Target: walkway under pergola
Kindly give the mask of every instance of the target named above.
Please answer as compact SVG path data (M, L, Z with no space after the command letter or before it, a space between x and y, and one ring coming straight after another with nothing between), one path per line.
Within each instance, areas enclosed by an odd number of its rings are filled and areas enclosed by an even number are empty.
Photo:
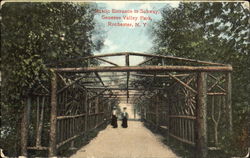
M22 153L27 155L27 150L48 150L50 156L56 156L61 147L69 143L74 144L74 140L86 134L99 126L109 122L111 115L112 108L122 102L133 104L143 121L148 123L157 128L164 127L167 131L167 135L179 141L195 147L199 158L206 157L209 149L216 149L220 139L219 137L225 128L232 133L231 98L231 78L232 66L224 64L183 58L178 57L127 52L120 53L105 54L66 60L48 65L53 73L51 80L51 88L41 86L28 100L27 109L32 104L38 105L33 107L39 107L30 110L37 114L37 121L29 122L37 128L37 135L30 137L28 134L28 128L22 127ZM59 65L62 63L72 63L80 60L84 66L78 67L63 67ZM41 142L41 132L48 135L50 139L46 142ZM124 64L120 65L116 62L118 57L123 58ZM140 59L144 60L134 66L131 62ZM44 118L44 112L50 112L50 118ZM49 130L42 130L46 124ZM32 141L28 144L27 140L29 136ZM29 113L23 117L29 116Z

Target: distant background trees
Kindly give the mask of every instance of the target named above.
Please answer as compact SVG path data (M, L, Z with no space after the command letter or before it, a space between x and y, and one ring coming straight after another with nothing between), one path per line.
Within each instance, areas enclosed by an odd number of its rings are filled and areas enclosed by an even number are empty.
M45 84L49 76L49 72L46 67L46 64L53 63L67 59L92 55L93 51L102 49L103 43L103 35L100 30L95 29L96 22L94 20L94 3L90 4L84 3L6 3L2 6L1 13L1 75L2 79L1 84L1 131L0 148L9 149L12 155L17 155L19 151L18 145L20 136L17 130L20 128L20 116L27 94L32 92L37 85L41 83ZM75 65L82 66L87 64L79 61L73 63L64 63L56 66L73 66Z
M235 135L231 142L232 148L227 148L228 153L234 149L234 151L242 152L242 148L246 148L248 139L247 131L247 119L249 115L250 93L250 58L249 49L250 51L249 36L250 20L249 8L244 7L242 3L232 3L228 2L220 3L195 3L180 3L177 8L171 8L170 6L166 6L162 11L162 19L153 25L151 34L154 38L154 46L153 51L157 54L178 56L181 57L197 59L224 63L232 65L234 70L232 74L233 87L232 92L233 119Z

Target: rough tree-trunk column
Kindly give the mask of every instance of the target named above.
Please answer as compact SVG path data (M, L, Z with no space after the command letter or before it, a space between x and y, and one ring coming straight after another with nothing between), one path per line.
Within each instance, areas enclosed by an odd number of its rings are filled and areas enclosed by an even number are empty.
M228 126L230 134L232 134L233 130L232 119L232 110L231 105L232 107L231 103L232 105L231 98L232 94L231 89L232 87L231 74L229 71L226 75L226 94L227 92L226 99L226 111L228 123Z
M57 76L54 72L51 79L51 110L50 127L50 137L49 142L50 140L49 149L49 157L52 157L57 155L56 141L56 137L57 117Z
M95 116L95 129L97 127L100 122L99 123L100 119L99 108L99 97L98 95L95 99L95 114L98 114L96 115Z
M111 111L112 112L111 108L112 110L112 103L110 99L108 102L108 107L105 109L107 109L106 114L107 112L106 117L106 119L109 121L111 119L112 115Z
M155 98L156 114L156 125L158 129L159 126L159 99L157 95Z
M86 95L85 96L85 136L88 130L88 118L89 110L88 105L89 107L88 102L88 93L89 92L85 91Z
M199 158L206 158L207 156L208 149L207 144L207 112L206 114L207 106L207 74L204 72L200 72L198 73L197 84L197 94L196 113L196 148L197 152L196 157Z
M22 117L21 126L21 156L28 156L27 152L28 138L29 122L30 107L31 105L31 99L29 96L27 99L27 103L28 104L24 105Z
M41 115L38 111L38 118L40 114L40 118L39 121L37 121L38 126L37 129L36 133L37 131L36 136L36 146L41 146L41 140L42 132L44 117L44 110L45 98L43 95L41 109ZM39 103L38 104L39 106Z

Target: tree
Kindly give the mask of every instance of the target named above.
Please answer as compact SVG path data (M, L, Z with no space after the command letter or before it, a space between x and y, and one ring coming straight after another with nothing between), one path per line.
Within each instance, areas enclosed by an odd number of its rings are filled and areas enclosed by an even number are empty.
M242 3L238 2L234 3L225 2L221 3L180 3L177 8L171 8L170 6L166 6L162 11L162 19L153 25L152 30L152 35L154 38L154 46L153 51L157 54L171 55L183 57L224 63L233 65L234 70L232 76L232 86L233 98L232 102L233 108L233 114L235 130L236 135L235 138L238 153L242 152L242 148L246 147L247 136L243 136L246 130L247 124L248 108L250 101L250 87L249 78L250 56L248 50L250 49L249 42L249 8L245 8ZM243 139L239 142L239 137Z
M18 132L20 120L20 115L27 96L39 85L49 85L48 79L51 77L46 65L53 63L52 67L81 66L85 66L88 64L80 61L72 63L68 62L57 64L60 61L67 59L75 58L92 55L93 51L101 49L103 42L103 37L100 30L95 29L94 12L95 6L87 3L6 3L2 7L1 12L2 18L1 29L1 67L2 83L1 81L2 91L1 96L2 120L1 131L5 132L4 136L0 143L3 148L8 149L15 155L19 150L15 148L19 136ZM8 142L4 140L9 139Z

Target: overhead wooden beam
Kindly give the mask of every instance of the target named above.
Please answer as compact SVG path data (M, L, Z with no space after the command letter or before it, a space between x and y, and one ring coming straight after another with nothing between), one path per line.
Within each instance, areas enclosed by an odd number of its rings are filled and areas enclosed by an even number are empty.
M209 62L207 61L203 61L191 59L184 58L178 57L168 56L152 54L141 53L129 52L122 52L120 53L116 53L104 54L92 56L82 57L77 58L73 59L70 59L62 61L51 63L49 64L45 64L48 66L62 63L69 62L78 61L82 61L95 58L101 57L105 57L120 56L124 56L128 54L131 55L135 56L150 57L155 57L159 58L170 59L182 61L191 62L201 64L215 65L226 66L225 64Z
M128 94L113 94L116 96L126 96ZM133 94L129 94L132 96L133 95L141 95L141 93L137 93ZM111 96L109 94L105 94L102 96Z
M137 71L167 71L188 72L192 72L196 71L201 72L228 72L232 71L232 67L230 66L149 66L141 67L133 66L129 67L127 66L124 66L120 67L89 67L71 68L52 68L57 72L76 72L80 73L93 72L118 72Z
M119 90L123 91L127 90L127 89L127 88L112 87L85 87L88 89L104 89L115 90ZM128 90L146 90L155 89L164 90L164 88L160 87L150 87L150 89L140 88L136 88L132 87L134 88L131 87L129 88L128 89Z
M134 76L145 77L151 77L162 78L171 77L168 75L157 75L156 73L155 77L153 74L130 74ZM177 74L175 75L172 76L181 77L188 76L191 74Z
M118 77L122 77L122 76L126 77L126 74L122 74L110 75L103 75L99 74L100 77L112 77L113 76ZM83 78L96 78L96 76L86 76Z

